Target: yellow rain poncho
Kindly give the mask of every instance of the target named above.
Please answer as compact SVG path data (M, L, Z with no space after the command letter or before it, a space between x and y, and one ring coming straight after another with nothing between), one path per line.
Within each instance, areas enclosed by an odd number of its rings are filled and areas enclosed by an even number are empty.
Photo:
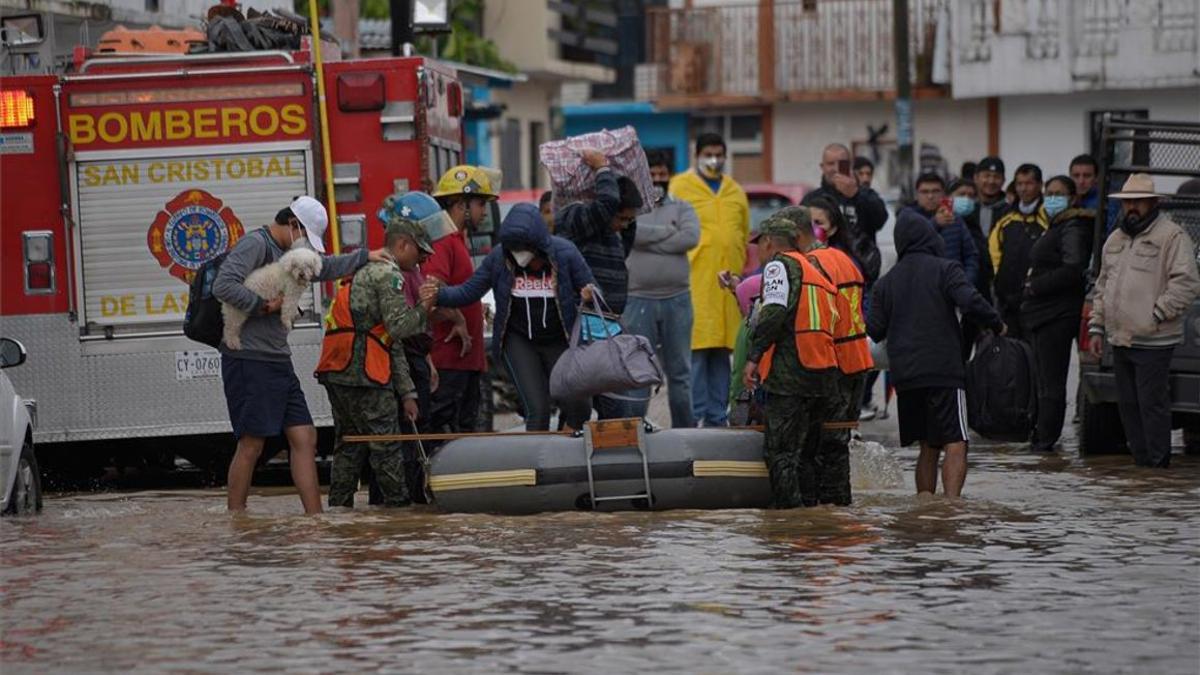
M671 178L669 189L670 194L691 204L697 213L701 231L699 244L689 252L691 296L694 312L691 349L695 350L714 348L733 349L742 319L734 294L719 287L718 274L726 270L740 275L746 260L749 231L749 204L745 193L738 183L727 175L723 176L720 188L715 194L706 181L692 169Z

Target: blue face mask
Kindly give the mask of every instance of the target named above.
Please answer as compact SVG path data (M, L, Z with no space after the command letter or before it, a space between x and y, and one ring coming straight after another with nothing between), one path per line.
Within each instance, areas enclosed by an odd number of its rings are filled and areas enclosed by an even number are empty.
M1069 197L1062 195L1049 195L1044 198L1043 205L1048 216L1052 218L1066 209L1069 205Z
M960 216L966 216L973 212L975 208L975 200L969 197L963 196L954 196L952 202L952 208L955 215Z

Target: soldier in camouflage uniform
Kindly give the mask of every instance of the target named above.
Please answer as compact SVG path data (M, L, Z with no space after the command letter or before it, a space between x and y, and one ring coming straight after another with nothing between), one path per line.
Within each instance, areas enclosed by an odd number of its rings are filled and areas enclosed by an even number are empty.
M832 422L856 422L859 417L867 375L873 366L865 330L865 318L862 306L865 278L854 259L843 251L814 240L807 248L807 257L837 288L836 306L837 314L833 329L834 347L838 362L837 380L838 411ZM818 501L823 504L849 505L852 500L849 451L851 432L849 428L823 429L818 494ZM810 216L791 206L778 213L796 223L798 231L810 231Z
M425 310L411 306L405 300L403 270L411 270L433 251L428 235L417 222L395 217L386 226L385 247L395 262L369 264L355 274L348 290L340 290L326 318L326 331L317 377L327 390L335 423L336 442L329 493L329 507L352 507L364 465L369 462L383 494L383 505L390 507L407 506L411 500L406 484L400 443L387 442L343 443L343 435L401 433L401 413L411 421L418 416L417 394L410 377L402 339L424 331L428 324ZM338 322L337 302L348 299L350 327ZM403 413L396 406L397 392L403 397Z
M811 506L818 504L821 425L837 413L836 368L832 339L828 332L834 292L832 285L800 252L813 242L811 227L805 231L790 219L774 215L763 223L754 239L762 260L768 261L763 269L762 306L750 340L747 363L743 371L743 382L749 389L756 386L765 369L762 386L766 391L764 456L769 470L775 508ZM826 340L815 346L813 340L819 337ZM809 326L801 331L799 322Z

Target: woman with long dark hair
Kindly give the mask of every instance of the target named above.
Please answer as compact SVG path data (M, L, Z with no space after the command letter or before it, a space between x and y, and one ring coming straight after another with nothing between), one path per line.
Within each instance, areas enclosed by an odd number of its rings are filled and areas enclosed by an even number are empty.
M814 231L818 239L848 255L856 264L866 280L868 290L880 274L880 257L879 252L873 241L859 233L849 224L841 210L833 201L824 197L816 197L808 203Z
M1066 406L1066 385L1073 341L1078 334L1086 288L1086 274L1091 251L1095 211L1079 208L1075 182L1067 176L1056 176L1046 183L1043 203L1051 226L1033 245L1030 255L1031 266L1025 283L1020 310L1022 328L1030 332L1030 341L1036 356L1039 389L1038 418L1030 449L1040 452L1052 451L1061 434Z
M831 199L818 197L809 201L811 222L817 238L832 248L840 250L854 261L866 281L862 297L864 317L869 308L871 289L881 272L881 255L874 240L857 231L849 224L841 210ZM881 371L871 370L867 376L860 413L860 420L870 420L876 417L887 418L888 394L889 388L888 379L885 375L883 411L879 411L873 404L873 389Z

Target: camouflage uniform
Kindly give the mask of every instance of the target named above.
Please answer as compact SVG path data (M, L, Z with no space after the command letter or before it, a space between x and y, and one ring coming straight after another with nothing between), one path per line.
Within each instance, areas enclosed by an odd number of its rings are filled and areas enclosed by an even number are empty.
M820 371L809 370L800 363L795 340L795 315L804 272L797 262L785 255L778 255L768 262L780 262L785 268L789 284L787 306L763 303L750 340L749 361L759 362L770 346L775 346L770 372L762 386L766 390L764 456L769 471L774 508L793 508L799 506L813 506L818 503L821 456L821 424L837 415L839 398L836 393L835 369ZM760 234L786 233L779 219L774 217L763 224Z
M831 429L822 431L821 448L819 454L818 501L822 504L850 505L852 501L850 477L849 443L851 436L851 429ZM866 372L849 375L837 372L835 412L829 418L834 421L858 421L867 376Z
M820 454L820 471L818 479L818 500L820 504L850 505L852 501L849 452L851 429L823 429ZM836 411L831 416L832 421L845 422L858 421L869 371L847 375L839 370L835 375L835 393L837 400ZM826 271L815 256L808 255L810 262L822 272ZM794 209L788 208L780 213L787 214ZM813 248L824 248L825 244L818 244ZM833 279L836 286L838 280Z
M383 494L385 506L405 506L411 502L406 483L400 443L391 442L343 443L343 435L403 433L396 395L415 396L402 341L404 337L423 332L426 328L426 314L419 308L409 306L405 298L402 271L395 263L371 263L359 270L353 278L350 294L350 312L356 327L364 331L382 322L391 338L392 381L385 385L377 384L366 377L364 366L366 346L365 332L356 336L350 364L344 371L320 373L319 380L327 389L335 425L335 453L331 468L329 506L352 507L364 466L369 462Z

